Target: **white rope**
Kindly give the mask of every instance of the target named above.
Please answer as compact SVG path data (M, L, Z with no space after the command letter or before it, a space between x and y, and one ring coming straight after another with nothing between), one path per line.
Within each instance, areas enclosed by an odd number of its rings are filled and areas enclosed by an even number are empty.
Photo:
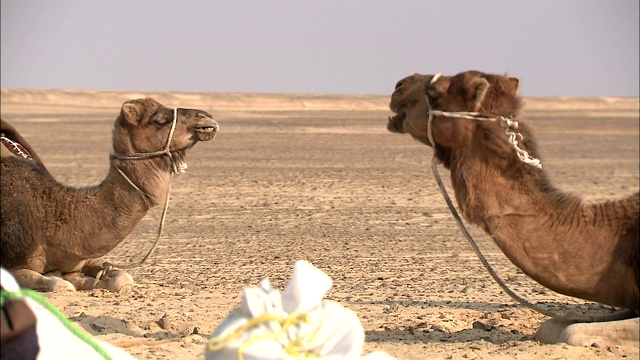
M514 149L517 155L520 159L524 163L542 170L542 165L540 160L531 156L526 150L522 149L518 146L518 140L523 140L523 137L521 133L515 133L509 129L518 129L518 122L514 120L506 119L508 118L501 117L503 121L503 127L504 131L507 136L510 143Z
M484 121L494 121L498 118L494 118L484 117L480 116L480 113L474 112L448 112L432 109L430 109L430 114L447 117L452 118L461 118L473 120Z
M440 73L436 73L438 74L435 74L432 78L430 82L430 85L432 85L444 74Z
M116 170L125 178L130 185L147 197L147 194L131 181L129 177L128 178L121 169L117 166L115 166Z
M481 121L501 121L505 133L508 141L511 145L519 159L526 164L542 170L542 165L540 160L531 156L526 150L522 149L518 146L518 140L523 140L522 134L511 131L511 129L518 129L519 125L517 121L502 116L494 117L483 117L479 112L449 112L432 109L429 97L425 95L428 109L428 134L431 145L436 146L431 131L431 127L434 116L442 116L450 118L460 118Z

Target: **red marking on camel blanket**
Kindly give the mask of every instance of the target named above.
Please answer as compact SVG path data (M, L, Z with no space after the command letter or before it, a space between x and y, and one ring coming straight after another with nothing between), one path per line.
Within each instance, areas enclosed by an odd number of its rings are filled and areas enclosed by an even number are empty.
M17 142L16 142L11 139L5 137L4 134L0 134L0 142L12 153L17 156L20 156L24 158L32 160L32 158L30 154L22 145Z

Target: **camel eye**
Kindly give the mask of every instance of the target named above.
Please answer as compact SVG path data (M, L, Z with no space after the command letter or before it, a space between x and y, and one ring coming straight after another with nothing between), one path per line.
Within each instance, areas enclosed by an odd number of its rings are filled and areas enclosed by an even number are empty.
M172 116L170 116L166 114L160 113L161 114L157 114L154 118L154 123L159 126L164 126L170 124L172 120Z
M427 91L426 97L427 96L430 102L432 107L437 108L440 103L440 101L441 97L437 95L439 94L434 94L434 92Z
M402 86L403 84L403 80L399 80L401 81L398 81L395 87L396 90Z
M202 111L197 113L197 117L198 119L202 119L213 118L209 113Z

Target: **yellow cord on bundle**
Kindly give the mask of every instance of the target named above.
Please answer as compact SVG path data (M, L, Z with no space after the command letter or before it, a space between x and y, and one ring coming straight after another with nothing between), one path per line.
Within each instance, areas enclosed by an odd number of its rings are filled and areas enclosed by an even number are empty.
M277 322L281 327L279 331L271 334L257 335L251 337L241 344L238 350L238 359L243 360L243 356L242 351L257 341L268 339L276 339L285 333L288 328L297 324L309 322L308 313L297 312L293 312L287 318L271 313L265 313L257 317L253 318L246 323L227 334L211 338L208 343L208 349L212 351L216 351L223 348L239 338L241 334L248 330L261 324L273 321ZM298 358L316 358L320 356L302 348L302 339L311 340L315 337L315 333L304 336L302 335L294 339L284 347L284 351L291 356Z

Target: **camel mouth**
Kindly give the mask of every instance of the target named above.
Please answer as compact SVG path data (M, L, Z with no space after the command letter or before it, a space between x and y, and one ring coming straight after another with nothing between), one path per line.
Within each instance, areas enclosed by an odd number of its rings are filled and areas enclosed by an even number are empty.
M213 123L215 124L209 125L199 126L194 129L195 135L198 141L209 141L213 139L217 134L219 130L219 126L217 123Z
M388 117L387 130L394 133L404 133L406 132L404 128L404 123L407 117L407 115L403 108L397 110L398 111L396 115Z

